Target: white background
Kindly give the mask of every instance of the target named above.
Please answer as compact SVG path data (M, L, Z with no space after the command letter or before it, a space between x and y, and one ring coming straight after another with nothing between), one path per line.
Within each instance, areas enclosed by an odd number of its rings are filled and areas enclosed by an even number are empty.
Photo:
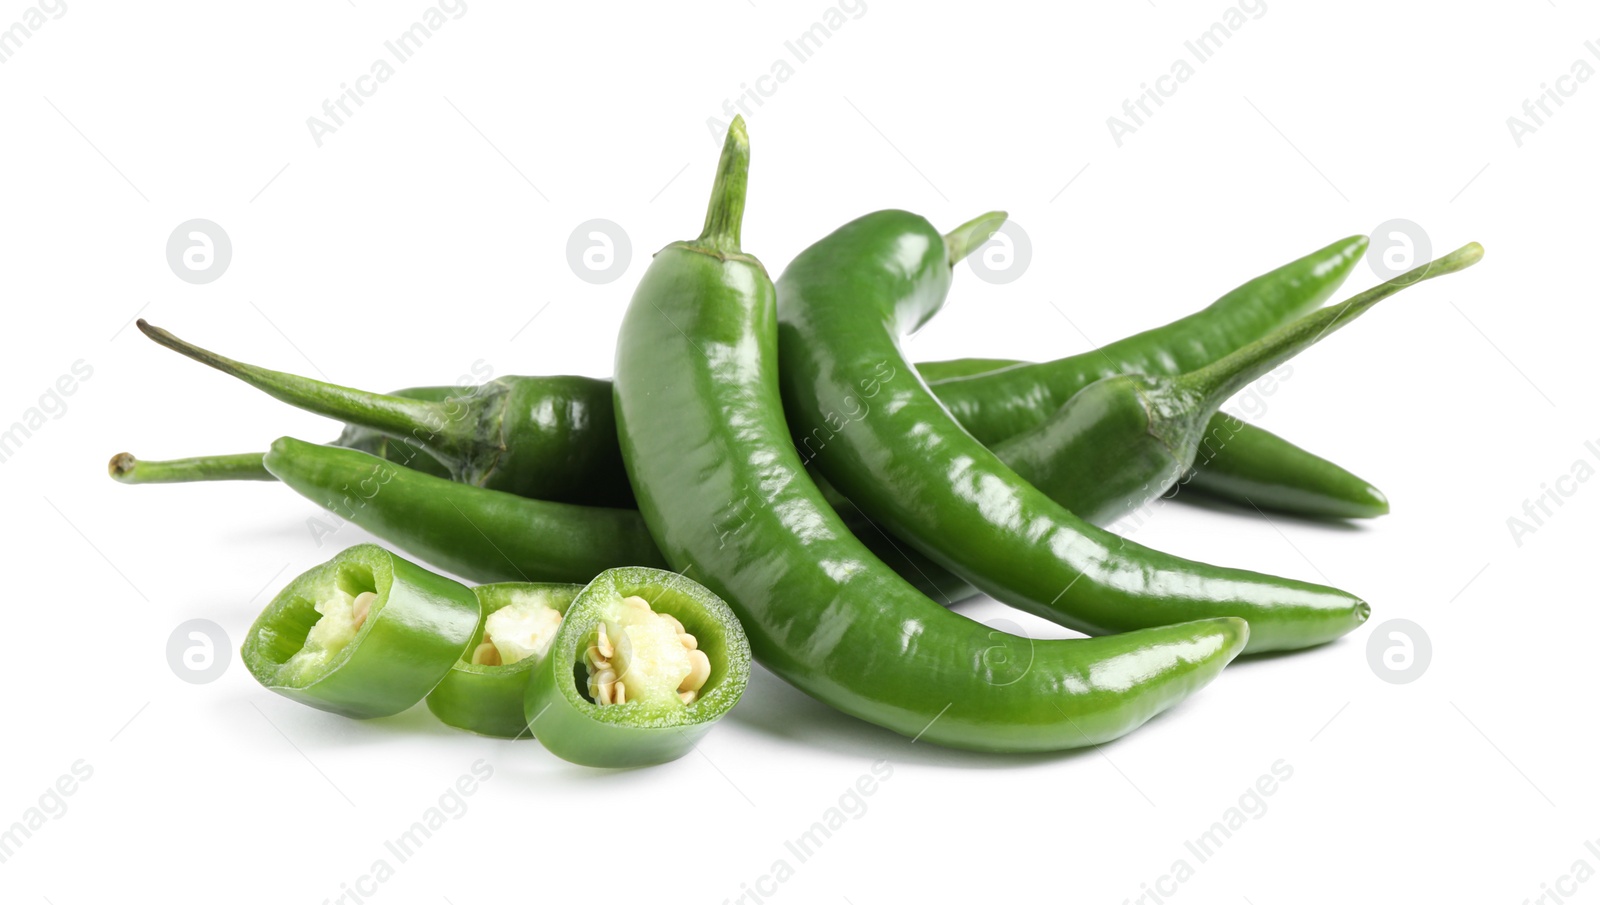
M0 825L19 819L78 760L94 772L0 869L6 902L97 903L139 886L172 902L335 900L479 758L494 775L369 901L471 904L516 898L738 900L887 903L920 899L1126 902L1160 887L1163 900L1267 903L1352 900L1522 902L1551 887L1593 901L1600 850L1593 757L1594 582L1600 482L1585 483L1519 545L1506 523L1600 442L1593 395L1595 146L1600 84L1584 83L1519 148L1505 122L1600 40L1600 16L1573 3L1266 5L1119 147L1105 123L1228 9L1224 4L899 4L869 0L804 64L783 46L824 17L824 3L467 5L319 147L305 125L427 8L402 4L96 4L70 0L1 65L6 323L0 425L22 417L80 359L93 373L0 468L7 526L6 731ZM961 267L948 309L914 341L913 357L1057 357L1181 316L1256 273L1396 217L1423 226L1437 254L1476 239L1489 251L1475 270L1412 290L1298 360L1256 420L1368 477L1391 494L1391 517L1343 527L1171 504L1136 532L1140 542L1197 558L1337 584L1372 601L1373 621L1341 642L1296 655L1241 662L1175 711L1102 750L1052 757L980 757L934 749L841 717L759 670L744 700L693 755L661 768L610 774L569 766L539 748L450 732L423 710L362 724L304 708L260 689L237 661L212 685L180 682L165 657L169 633L188 618L215 619L236 647L253 616L288 578L367 536L351 526L314 543L311 504L272 484L122 488L104 477L104 460L123 448L150 458L259 449L283 433L321 441L337 429L146 342L130 325L136 314L235 357L372 388L451 382L482 360L498 374L610 373L614 330L650 251L698 231L717 148L707 120L782 57L796 70L748 119L755 154L744 245L777 272L795 252L843 221L879 207L909 207L947 228L988 208L1007 208L1032 238L1033 258L1020 279L994 286ZM181 282L163 254L170 232L189 218L213 219L232 237L232 263L215 283ZM592 285L567 266L573 227L596 217L620 223L632 240L632 264L616 283ZM1422 626L1434 653L1420 680L1399 686L1379 679L1365 649L1374 627L1397 617ZM882 758L893 773L805 864L786 848ZM1204 864L1185 849L1281 760L1293 773ZM966 611L1054 638L1063 631L987 602ZM0 29L30 8L7 0ZM779 884L768 876L782 857L795 873ZM1181 857L1194 876L1163 880ZM1348 288L1377 282L1363 263Z

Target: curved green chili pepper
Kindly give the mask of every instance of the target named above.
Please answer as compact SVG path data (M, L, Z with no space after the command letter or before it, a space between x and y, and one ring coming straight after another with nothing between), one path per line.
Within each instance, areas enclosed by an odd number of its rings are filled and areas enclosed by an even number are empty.
M194 480L198 472L208 480L280 480L305 498L433 566L480 582L584 582L606 568L630 565L666 565L637 510L592 507L529 499L421 473L357 450L323 446L285 437L275 442L268 454L207 457L193 460L143 461L123 452L112 459L112 474L125 483L164 483L170 480ZM849 522L870 548L920 590L947 604L974 597L976 589L912 549L896 543L869 520L859 516Z
M1127 733L1211 681L1244 645L1249 627L1240 619L1216 619L1097 639L1035 641L998 632L934 604L877 561L849 532L809 477L794 449L778 392L773 286L759 262L738 249L748 160L743 121L736 118L729 132L702 236L670 245L654 257L625 315L617 347L615 387L619 438L643 516L670 562L685 569L726 600L740 618L759 662L823 703L905 735L947 746L990 751L1056 750L1098 743Z
M269 472L306 498L434 566L479 581L586 582L602 570L618 565L665 565L636 511L536 500L419 473L359 451L318 445L286 437L276 440L262 461Z
M1317 311L1198 370L1179 375L1122 375L1101 379L1082 389L1043 424L994 446L992 451L1021 477L1087 521L1103 525L1147 503L1150 486L1170 487L1192 468L1203 444L1210 442L1225 450L1233 437L1209 432L1209 425L1223 403L1252 382L1360 316L1378 302L1415 283L1464 269L1482 258L1482 247L1473 243L1442 258L1427 263L1338 304ZM1098 508L1082 508L1076 502L1099 499Z
M426 697L459 659L478 622L479 603L468 587L430 572L373 544L353 546L291 581L253 623L241 648L242 660L255 678L270 690L313 707L355 718L380 717L402 712Z
M565 613L584 585L572 584L511 582L476 586L472 589L480 604L482 617L463 654L425 700L428 708L444 724L488 736L506 738L532 737L524 714L525 694L531 672L543 659Z
M1332 295L1366 251L1368 238L1354 235L1255 278L1229 292L1203 310L1086 353L1041 363L1020 363L974 374L963 367L920 370L949 411L973 436L985 443L998 442L1039 425L1091 381L1126 373L1173 374L1200 368L1286 323L1323 305Z
M1204 442L1198 463L1179 480L1183 490L1235 505L1253 505L1265 510L1323 519L1363 519L1380 517L1391 512L1388 498L1380 489L1336 464L1277 437L1221 412L1209 420L1205 437L1225 438L1225 443L1214 447Z
M555 501L580 500L594 504L627 505L631 498L614 440L614 421L609 406L595 403L609 396L609 382L585 377L499 378L441 400L418 398L417 390L408 395L367 393L291 374L247 365L190 344L140 318L136 326L155 342L239 379L297 407L368 427L413 445L449 469L451 476L459 482Z
M746 636L728 605L702 586L676 573L644 568L618 568L600 574L576 596L561 623L547 656L534 666L525 693L523 714L527 726L552 753L575 764L599 767L634 767L663 763L681 757L737 703L749 680L751 652Z
M1370 607L1358 598L1325 586L1200 564L1141 547L1089 525L1028 484L960 426L910 367L898 347L898 334L918 328L941 307L951 279L951 261L969 248L941 236L926 220L903 211L882 211L851 222L800 254L778 281L779 345L785 407L802 450L841 492L916 548L997 599L1086 633L1101 634L1214 616L1238 616L1251 622L1250 651L1303 648L1339 637L1365 621ZM867 414L846 420L840 413L866 406Z

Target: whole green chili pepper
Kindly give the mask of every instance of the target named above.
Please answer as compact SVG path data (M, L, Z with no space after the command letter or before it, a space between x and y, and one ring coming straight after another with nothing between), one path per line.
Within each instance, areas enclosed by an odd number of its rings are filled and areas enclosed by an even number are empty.
M574 584L508 582L472 587L480 605L482 617L463 654L425 700L429 710L446 725L489 736L507 738L532 737L524 713L524 700L531 671L543 659L568 608L584 585Z
M803 452L842 493L905 541L1001 601L1092 635L1217 616L1237 616L1250 621L1250 651L1293 649L1333 640L1365 621L1370 609L1361 599L1325 586L1199 564L1138 546L1086 523L1025 482L959 425L906 362L897 335L917 328L941 307L951 278L947 242L926 220L902 211L884 211L858 218L797 256L778 282L779 345L785 409ZM847 419L839 414L864 408L867 414Z
M1098 743L1123 735L1209 682L1241 650L1249 631L1242 619L1209 620L1096 639L1035 641L997 632L933 603L884 567L852 536L809 477L791 442L778 392L773 287L761 264L738 248L749 158L743 120L730 125L703 232L697 240L674 243L657 254L641 281L618 334L615 387L619 439L642 514L667 557L722 597L740 618L759 662L825 704L905 735L947 746L990 751L1056 750ZM994 219L958 231L972 244Z
M381 717L398 713L423 700L459 659L477 624L479 605L473 593L460 583L425 570L372 544L354 546L294 579L272 601L252 625L241 648L242 661L259 682L268 689L312 707L355 718Z
M286 437L276 440L263 458L265 469L304 497L434 566L477 581L504 581L584 583L605 569L620 565L666 565L636 511L538 500L464 484L410 470L359 451L318 445Z
M1132 374L1104 378L1085 387L1041 425L993 446L994 454L1030 483L1087 521L1103 525L1147 503L1149 486L1170 487L1192 468L1203 443L1216 441L1224 450L1232 437L1211 433L1208 428L1223 403L1252 382L1349 323L1382 300L1416 283L1464 269L1482 258L1482 247L1473 243L1442 258L1427 263L1340 303L1318 310L1200 369L1175 376ZM1099 508L1082 508L1077 501L1099 500Z
M1020 363L973 373L969 367L923 368L921 372L941 401L969 433L985 444L997 442L1039 425L1091 381L1126 373L1173 374L1200 368L1327 302L1362 257L1369 243L1365 236L1351 236L1255 278L1228 292L1204 310L1085 353L1042 363Z
M422 473L358 450L318 445L286 437L275 442L269 453L164 461L139 460L124 452L112 458L111 475L126 484L200 480L280 480L305 498L433 566L480 582L585 582L607 567L665 564L637 511L531 500ZM919 553L896 542L859 514L848 522L871 550L923 592L947 604L974 597L977 590Z
M728 605L703 586L679 574L646 568L618 568L601 573L574 598L546 656L533 667L524 696L525 723L551 753L577 764L599 767L634 767L663 763L683 756L739 700L749 680L751 652L745 634Z
M586 377L562 376L529 379L504 376L443 399L420 398L415 389L408 395L367 393L287 373L247 365L194 346L139 318L137 327L158 343L237 378L294 406L367 427L403 441L409 455L415 447L446 467L456 481L534 498L626 506L631 498L615 445L613 414L600 402L610 394L609 382Z

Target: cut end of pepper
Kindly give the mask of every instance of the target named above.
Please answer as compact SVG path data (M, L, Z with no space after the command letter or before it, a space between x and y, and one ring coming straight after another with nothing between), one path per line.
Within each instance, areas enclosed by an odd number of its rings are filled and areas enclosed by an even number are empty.
M135 471L138 461L131 453L122 452L112 456L108 464L108 472L111 478L123 483L138 483Z
M959 226L944 236L948 264L953 267L984 244L1001 228L1008 216L1005 211L990 211Z
M746 200L750 152L747 130L742 116L735 116L728 129L714 182L703 231L695 244L723 254L739 253L740 249L742 221Z

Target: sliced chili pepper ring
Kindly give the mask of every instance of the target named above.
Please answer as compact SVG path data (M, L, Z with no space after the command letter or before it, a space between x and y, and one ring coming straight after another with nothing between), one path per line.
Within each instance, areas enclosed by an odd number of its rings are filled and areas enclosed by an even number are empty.
M544 659L564 613L584 586L575 584L506 582L473 587L484 615L460 658L426 700L428 708L444 724L487 736L507 738L531 737L524 713L524 697L532 670Z
M749 679L751 655L744 631L728 606L711 591L676 573L640 567L610 569L596 577L571 604L547 656L534 670L524 702L528 727L552 753L576 764L599 767L633 767L662 763L681 757L738 701Z
M242 659L258 681L268 689L312 707L355 718L382 717L404 711L428 695L460 657L478 623L479 604L469 587L428 571L377 546L366 544L351 547L294 579L272 601L252 625L241 648Z

